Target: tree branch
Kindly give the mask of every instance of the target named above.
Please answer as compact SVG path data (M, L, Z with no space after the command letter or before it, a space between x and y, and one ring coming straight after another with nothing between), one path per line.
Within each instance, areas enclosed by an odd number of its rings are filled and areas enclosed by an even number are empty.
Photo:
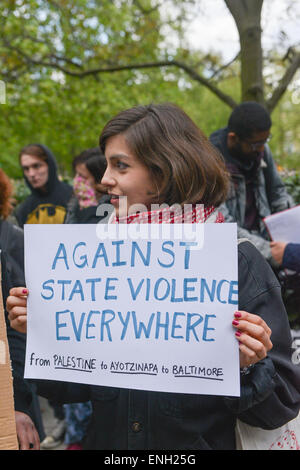
M274 91L270 99L266 102L266 106L269 111L272 112L282 96L285 92L288 86L292 80L295 74L300 67L300 52L297 52L294 56L290 64L282 78L279 83L278 87Z
M178 61L170 61L165 64L165 66L176 66L181 69L185 71L191 78L201 84L207 88L212 92L226 104L233 109L237 104L233 98L223 92L207 79L198 74L195 70L186 64Z
M228 95L223 92L207 79L198 74L193 68L184 63L174 60L169 61L162 61L137 64L120 65L103 68L99 68L78 72L71 71L61 66L55 65L56 68L68 75L79 78L83 78L90 75L95 75L103 73L111 73L128 70L135 70L165 67L176 67L184 71L194 80L206 87L225 103L233 109L237 103ZM35 61L35 65L52 66L53 68L53 64Z
M184 71L194 80L206 87L217 96L225 103L232 108L236 107L236 102L228 95L224 93L212 83L207 79L198 74L193 68L182 62L174 60L169 61L152 62L139 64L132 64L120 66L115 66L104 68L93 69L82 72L76 73L71 71L70 75L75 76L82 78L88 75L93 75L101 73L110 73L127 70L134 70L151 68L170 67L176 67ZM68 74L69 72L61 68L59 69L63 71Z
M17 47L6 42L6 47L20 54L25 60L28 65L32 65L53 68L59 70L65 74L73 77L81 79L88 76L96 76L103 73L111 73L129 70L137 70L153 68L168 67L176 67L184 71L194 80L207 88L226 104L233 109L237 103L228 95L223 92L208 79L205 78L196 72L193 68L182 62L176 60L152 62L137 64L120 65L77 71L69 69L58 63L58 61L64 61L66 58L51 56L57 60L54 62L44 60L49 58L49 54L47 57L40 59L35 59L31 57ZM73 66L79 67L78 64L71 62Z
M240 54L240 52L238 52L235 57L225 64L220 67L219 69L214 71L214 73L210 76L210 80L214 79L217 75L218 75L224 70L227 68L239 58Z

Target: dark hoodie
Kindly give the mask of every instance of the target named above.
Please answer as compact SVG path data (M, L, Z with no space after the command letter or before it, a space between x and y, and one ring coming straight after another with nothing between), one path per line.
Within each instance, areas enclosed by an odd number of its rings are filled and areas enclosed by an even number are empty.
M49 175L45 193L38 189L33 188L25 176L24 177L25 181L31 192L31 195L26 198L25 201L18 206L15 213L18 223L22 228L24 224L58 224L64 222L66 214L66 208L69 200L72 194L72 187L64 182L59 181L57 174L57 166L55 158L51 151L46 146L39 144L35 144L42 148L47 155L47 162L49 170Z

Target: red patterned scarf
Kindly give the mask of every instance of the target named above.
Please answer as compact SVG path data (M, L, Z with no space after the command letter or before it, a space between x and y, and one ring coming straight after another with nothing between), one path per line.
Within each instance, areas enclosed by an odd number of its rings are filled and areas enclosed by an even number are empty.
M224 223L224 218L222 213L217 211L213 206L205 207L201 204L186 204L183 209L178 205L164 208L157 210L144 212L121 217L112 216L110 223L120 223L124 224L139 223L141 224L154 223L158 224L167 223L173 224L178 223L203 223L207 222L220 223Z

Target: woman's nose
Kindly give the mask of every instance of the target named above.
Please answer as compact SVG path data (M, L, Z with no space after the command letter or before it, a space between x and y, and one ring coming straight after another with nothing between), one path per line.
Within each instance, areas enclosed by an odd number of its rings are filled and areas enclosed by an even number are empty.
M107 168L102 178L101 183L101 184L105 186L109 186L110 187L115 185L115 181L112 175L111 174L110 170Z

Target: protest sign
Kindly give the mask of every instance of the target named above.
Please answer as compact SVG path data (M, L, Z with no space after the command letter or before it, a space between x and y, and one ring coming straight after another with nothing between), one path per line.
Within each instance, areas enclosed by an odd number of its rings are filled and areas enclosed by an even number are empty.
M238 345L231 322L238 303L236 224L213 224L111 225L108 232L107 225L25 225L25 262L26 282L29 289L28 306L28 327L25 376L31 378L59 380L125 388L174 392L239 396L239 358Z

